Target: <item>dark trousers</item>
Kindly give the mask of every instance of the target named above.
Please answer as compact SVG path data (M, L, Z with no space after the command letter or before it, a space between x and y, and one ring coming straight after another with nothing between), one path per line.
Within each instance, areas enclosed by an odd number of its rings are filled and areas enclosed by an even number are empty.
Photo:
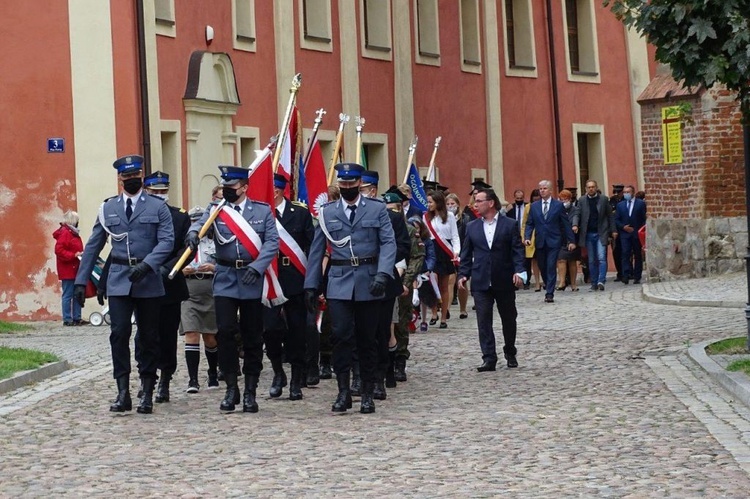
M169 376L173 375L177 367L177 346L178 332L181 319L181 302L174 303L162 304L160 313L159 324L159 360L158 365L162 376L168 375Z
M378 368L377 375L379 380L385 377L389 361L389 343L391 331L392 318L396 297L384 299L380 301L380 308L377 314L377 338L378 360Z
M287 360L291 365L302 366L305 362L305 346L306 320L307 313L303 293L287 297L287 301L282 305L269 308L264 306L264 329L263 336L266 346L267 357L273 362L280 362L284 352Z
M616 268L617 278L622 279L623 274L622 271L622 245L621 238L619 237L615 239L613 250L613 258ZM620 234L622 235L622 231Z
M557 261L560 249L559 247L550 248L546 246L542 248L536 247L535 250L535 255L540 271L541 276L545 284L545 291L546 295L554 295L557 277Z
M242 339L244 353L243 374L253 376L259 376L262 369L263 345L263 306L260 299L252 300L241 300L227 297L215 296L214 300L217 325L217 336L219 360L219 368L226 373L234 373L237 369L237 346L235 336L238 330ZM236 318L239 310L239 324Z
M378 322L375 318L380 309L380 301L366 301L358 302L350 300L337 300L329 299L328 304L328 309L331 315L332 331L331 337L333 346L333 366L336 373L346 373L351 369L353 352L356 347L362 381L374 383L376 379L377 353L377 330Z
M131 371L130 360L130 340L132 332L131 315L135 312L138 333L135 338L136 358L140 377L155 377L160 353L159 346L159 321L161 305L159 298L135 298L128 296L110 296L108 300L111 325L110 341L113 364L113 374L115 379L125 375L129 375Z
M319 348L320 362L323 363L331 364L332 360L332 350L333 350L331 337L332 333L332 328L330 310L326 309L323 313L321 324L321 331L319 337Z
M643 264L642 253L642 248L636 230L631 233L621 236L621 240L622 252L622 279L633 279L640 280L642 277Z
M410 352L408 348L409 344L410 326L412 320L412 316L414 308L412 302L412 295L398 297L399 311L399 321L395 328L395 333L397 344L396 358L405 359L409 360Z
M317 313L314 314L307 312L306 316L305 339L305 364L309 369L309 366L319 366L320 348L320 334L318 331L316 323Z
M486 291L472 291L476 308L478 331L479 339L483 360L492 363L497 363L497 357L493 324L493 305L496 304L501 320L505 347L503 348L504 354L516 356L515 342L517 329L517 310L515 304L515 291L497 290L490 289Z

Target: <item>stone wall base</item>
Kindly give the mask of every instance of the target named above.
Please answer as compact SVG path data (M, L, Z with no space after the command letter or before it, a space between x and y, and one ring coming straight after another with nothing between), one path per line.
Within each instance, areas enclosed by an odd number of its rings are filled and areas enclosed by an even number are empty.
M648 277L651 282L700 277L744 271L748 243L747 218L741 217L702 219L648 219L647 224L647 245L646 257Z

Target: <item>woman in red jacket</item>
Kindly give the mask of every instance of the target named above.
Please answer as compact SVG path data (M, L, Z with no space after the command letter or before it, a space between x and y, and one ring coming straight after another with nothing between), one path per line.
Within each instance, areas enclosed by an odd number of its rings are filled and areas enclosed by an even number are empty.
M58 276L62 283L62 303L63 325L68 326L88 324L81 319L81 307L73 297L74 282L80 263L79 257L83 250L83 243L78 231L79 215L73 211L67 211L64 215L59 227L52 235L56 239L55 250Z

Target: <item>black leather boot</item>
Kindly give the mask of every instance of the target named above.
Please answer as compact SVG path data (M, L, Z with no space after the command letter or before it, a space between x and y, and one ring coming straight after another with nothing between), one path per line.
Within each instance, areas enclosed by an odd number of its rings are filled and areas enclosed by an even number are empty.
M287 377L283 369L283 366L280 360L278 361L272 361L272 366L274 373L274 377L269 392L270 398L277 398L281 396L283 391L283 387L287 386Z
M389 351L388 365L386 369L385 378L385 384L386 388L394 388L397 386L395 374L395 351Z
M259 409L256 400L256 391L259 379L258 376L245 375L245 387L243 399L243 412L257 413Z
M319 372L317 363L311 363L307 365L305 379L307 387L319 385L321 377Z
M233 412L237 403L238 405L240 401L240 395L237 383L237 373L224 373L224 376L226 384L226 391L225 396L220 405L220 411Z
M352 365L352 374L351 391L351 395L357 397L361 395L362 384L361 380L360 371L360 366L358 362L354 362Z
M352 407L352 401L350 389L350 378L349 371L345 373L337 374L337 381L339 392L337 398L332 406L332 412L346 412L346 410Z
M154 402L158 403L169 402L170 398L169 390L170 386L171 376L163 372L158 383L156 394L154 398Z
M386 400L387 396L386 389L383 379L379 378L379 380L374 384L373 393L373 398L379 400Z
M129 375L123 375L116 379L118 391L117 397L113 404L110 407L110 412L124 412L132 410L132 401L129 392Z
M399 382L403 382L407 381L407 376L405 371L406 367L406 358L400 357L395 359L395 380Z
M361 405L360 412L364 414L369 414L375 412L375 406L373 398L373 393L374 387L372 382L364 382L362 388L362 392Z
M320 379L332 379L333 375L332 368L330 362L321 360L320 367Z
M151 414L153 411L153 394L156 381L155 377L142 377L143 391L142 397L136 411L141 414Z
M289 392L289 400L301 400L303 397L302 386L302 382L305 376L304 367L301 365L292 365L291 379L290 383Z

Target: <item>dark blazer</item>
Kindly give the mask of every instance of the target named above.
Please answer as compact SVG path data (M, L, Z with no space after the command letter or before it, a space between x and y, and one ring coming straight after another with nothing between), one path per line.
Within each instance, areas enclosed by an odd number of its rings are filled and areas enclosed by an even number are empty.
M471 289L478 291L486 291L491 287L495 290L515 290L513 279L513 274L524 272L525 254L516 222L508 217L498 214L492 246L488 246L484 231L484 224L483 219L476 219L467 224L465 242L462 246L460 260L459 277L471 278Z
M297 243L303 252L308 256L314 235L314 228L311 214L308 208L302 204L296 203L287 199L284 210L277 219ZM280 250L279 254L278 269L279 281L285 296L293 296L304 292L304 276Z
M646 203L642 200L636 198L632 200L634 203L631 216L627 207L627 203L624 199L617 204L615 218L615 224L621 237L637 237L637 232L646 222ZM628 224L635 230L631 233L627 233L622 228Z
M598 223L597 225L600 243L606 246L612 233L616 232L614 220L614 214L611 208L608 196L599 194L597 201ZM590 213L590 209L587 195L578 200L578 212L571 217L571 222L572 226L578 226L579 245L585 248L588 224Z
M546 220L543 215L542 210L542 200L538 200L531 204L529 214L525 228L525 240L530 240L535 230L535 248L546 248L557 250L562 246L564 241L575 243L576 239L572 231L571 224L563 205L560 201L550 198L549 203L549 208Z
M410 218L413 216L418 216L421 218L423 214L422 210L418 207L416 203L412 201L410 201L408 210L406 213L406 219Z
M182 272L177 272L172 280L167 277L169 273L182 255L184 251L184 241L191 225L190 217L185 211L179 208L167 205L171 214L174 232L174 239L173 250L168 259L161 268L161 272L166 295L162 299L163 303L177 303L189 299L189 293L185 277ZM183 265L183 267L190 263L189 258Z
M396 263L402 260L407 260L407 265L411 250L411 240L403 213L389 209L387 210L394 234L396 245ZM389 280L386 290L385 298L394 298L399 296L403 293L402 280L394 266L393 273L394 278Z

